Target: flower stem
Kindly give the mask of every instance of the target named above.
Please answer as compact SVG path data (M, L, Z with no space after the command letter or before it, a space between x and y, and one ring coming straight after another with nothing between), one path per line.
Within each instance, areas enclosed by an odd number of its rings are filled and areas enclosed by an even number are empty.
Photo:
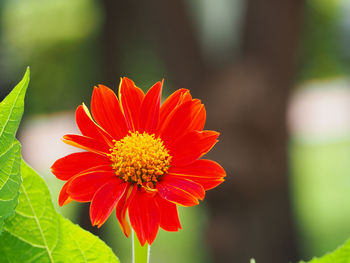
M150 245L146 242L147 243L143 246L142 247L134 231L132 229L132 240L133 258L133 263L149 263Z

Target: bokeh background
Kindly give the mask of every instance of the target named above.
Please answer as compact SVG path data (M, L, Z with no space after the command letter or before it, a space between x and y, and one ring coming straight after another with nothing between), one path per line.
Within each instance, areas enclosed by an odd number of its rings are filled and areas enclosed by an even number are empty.
M342 244L350 235L350 2L346 0L191 0L149 1L91 0L0 0L0 98L4 97L21 78L28 64L31 68L31 82L27 93L24 119L19 134L24 157L44 178L50 188L56 207L58 193L62 183L51 174L49 168L55 160L75 150L60 140L65 133L77 132L74 121L74 110L82 102L89 104L93 86L100 83L117 90L120 76L127 76L146 91L156 81L165 78L164 97L179 88L187 88L207 106L207 129L221 131L220 141L210 153L210 157L221 163L227 172L227 181L217 188L208 192L205 201L196 207L179 209L183 230L177 233L167 233L161 230L151 250L151 262L247 262L253 257L260 263L296 262L300 259L308 260L313 256L320 256ZM73 221L104 239L123 262L131 262L131 242L122 235L114 216L100 229L90 227L87 204L70 204L58 210Z

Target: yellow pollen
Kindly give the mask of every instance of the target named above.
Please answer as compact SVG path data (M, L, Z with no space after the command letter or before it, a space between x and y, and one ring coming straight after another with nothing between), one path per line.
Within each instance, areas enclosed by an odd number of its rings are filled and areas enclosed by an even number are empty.
M161 139L159 138L155 138L154 134L151 135L145 132L142 134L138 132L131 133L119 141L114 141L114 147L110 149L111 153L106 155L112 160L112 167L118 177L126 182L135 183L140 186L142 186L147 190L152 191L159 178L168 172L170 166L171 158Z

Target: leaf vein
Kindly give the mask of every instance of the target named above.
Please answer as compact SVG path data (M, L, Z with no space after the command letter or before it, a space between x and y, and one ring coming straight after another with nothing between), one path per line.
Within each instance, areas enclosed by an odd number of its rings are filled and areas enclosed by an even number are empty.
M20 212L17 210L16 209L15 213L23 217L30 218L34 218L34 216L28 215L24 213Z
M12 236L18 239L27 244L28 244L33 247L45 249L45 246L40 245L32 243L31 243L27 240L23 239L22 237L15 234L9 231L5 228L5 231Z
M46 239L41 227L40 223L37 216L31 203L28 194L22 184L21 187L31 209L35 219L36 223L38 227L43 241L45 245L45 248L47 252L50 259L50 261L54 263L50 249L48 247Z
M83 256L84 262L87 262L86 257L84 252L81 248L79 244L71 233L69 233L69 234L74 242L78 248L82 256Z

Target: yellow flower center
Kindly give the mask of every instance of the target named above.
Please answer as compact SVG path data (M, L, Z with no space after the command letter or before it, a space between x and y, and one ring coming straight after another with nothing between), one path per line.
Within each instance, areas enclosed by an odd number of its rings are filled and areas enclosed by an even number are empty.
M114 141L114 147L110 149L111 153L107 155L111 160L113 162L112 167L118 177L126 182L135 183L150 190L153 189L159 178L168 172L170 165L171 157L160 138L155 138L154 134L151 135L145 132L141 134L138 132L130 133L130 134L118 141Z

